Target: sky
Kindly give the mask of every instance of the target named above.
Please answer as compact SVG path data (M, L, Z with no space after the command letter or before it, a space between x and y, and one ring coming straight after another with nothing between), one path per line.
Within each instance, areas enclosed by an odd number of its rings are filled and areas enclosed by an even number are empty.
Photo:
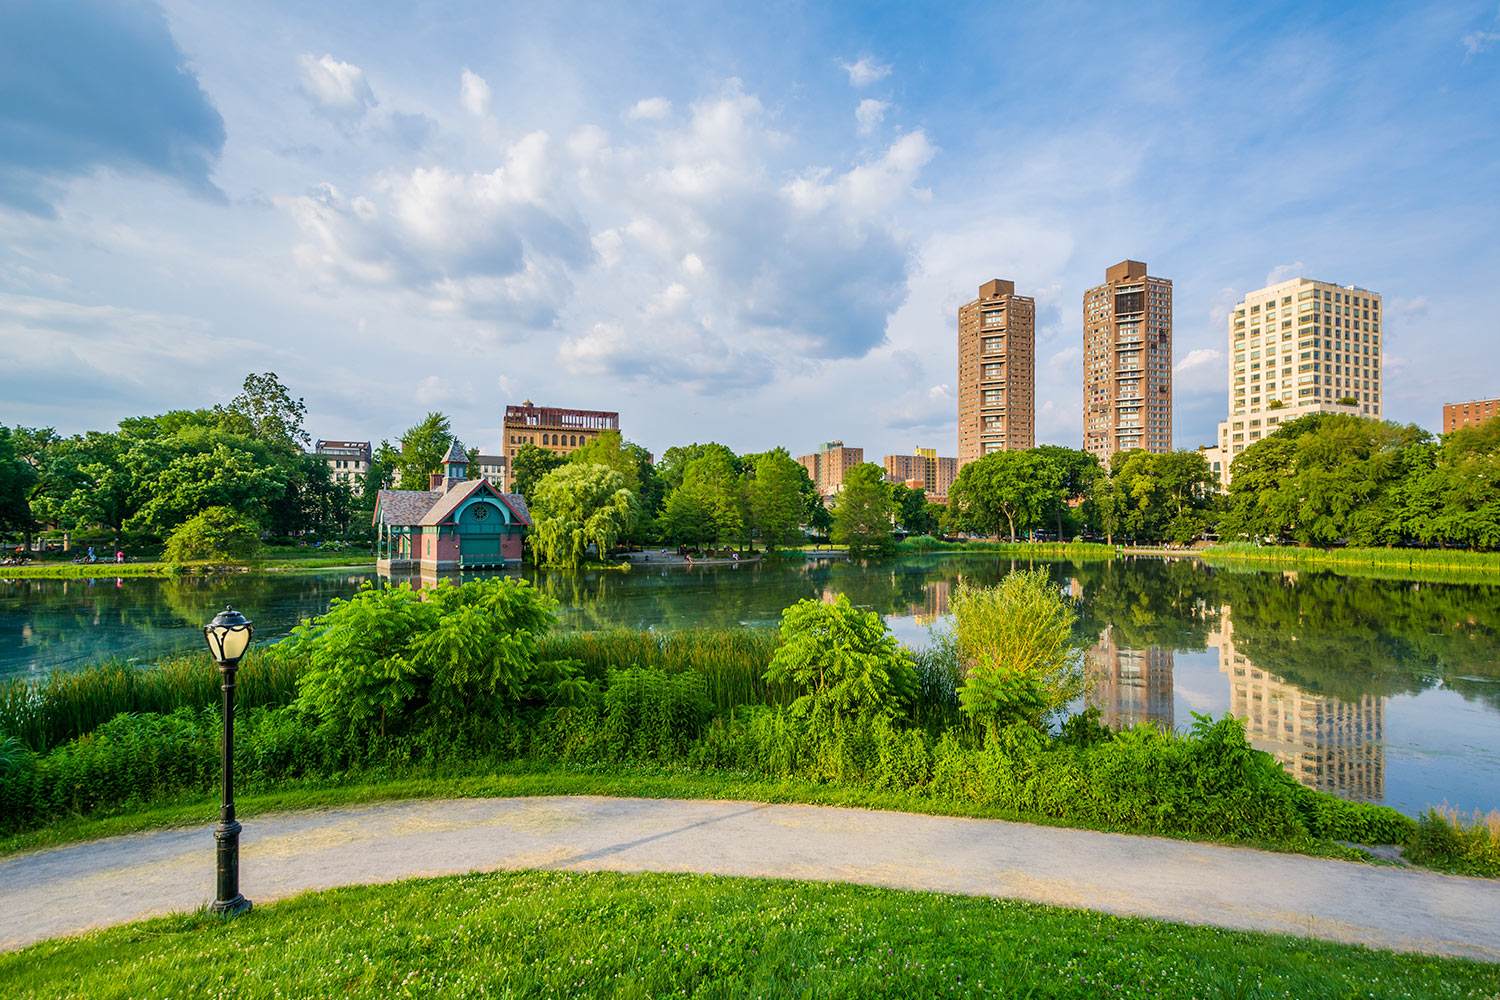
M1209 444L1226 413L1227 312L1246 292L1295 275L1371 288L1386 300L1385 417L1439 430L1442 403L1500 395L1500 5L1474 3L1048 4L381 3L10 0L0 8L0 423L107 430L126 417L228 402L247 372L273 371L306 405L314 438L393 440L432 409L447 413L464 443L496 452L507 402L619 411L624 435L660 454L670 445L715 439L742 453L784 446L795 456L837 438L875 460L922 446L956 454L957 309L995 276L1037 299L1037 442L1082 446L1082 296L1115 261L1137 258L1174 283L1174 444Z

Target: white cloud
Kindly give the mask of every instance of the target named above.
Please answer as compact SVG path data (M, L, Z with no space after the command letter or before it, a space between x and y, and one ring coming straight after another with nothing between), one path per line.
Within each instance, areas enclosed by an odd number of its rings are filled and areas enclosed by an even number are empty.
M1289 264L1281 264L1274 267L1267 275L1265 281L1266 286L1274 285L1292 279L1301 275L1304 268L1303 261L1297 261Z
M856 62L842 64L849 77L851 85L858 87L866 86L888 76L891 72L891 66L878 63L869 57L863 57Z
M1427 296L1419 296L1411 298L1392 298L1386 302L1386 313L1401 316L1419 316L1426 315L1429 310L1429 300Z
M346 119L358 118L377 103L363 72L358 66L335 59L330 53L318 58L304 53L300 58L301 71L300 88L321 112L331 117Z
M889 102L872 99L865 99L857 106L855 114L859 134L864 135L871 133L883 122L885 113L890 106Z
M1173 366L1173 388L1181 397L1210 392L1223 393L1227 374L1227 359L1223 352L1208 348L1198 348L1192 350Z
M665 118L670 114L672 106L668 99L660 97L641 99L626 112L626 117L633 120L660 120Z
M1079 364L1082 360L1083 352L1082 347L1074 346L1059 351L1050 358L1047 363L1049 368L1060 371L1066 369L1081 368Z
M489 114L492 94L491 89L485 78L465 68L461 74L460 103L470 114L482 118Z
M696 254L690 252L683 257L681 264L683 270L690 275L695 276L701 276L705 270L705 266L701 258Z
M1495 43L1500 41L1500 32L1482 31L1476 31L1465 36L1462 40L1467 55L1472 56L1484 52Z

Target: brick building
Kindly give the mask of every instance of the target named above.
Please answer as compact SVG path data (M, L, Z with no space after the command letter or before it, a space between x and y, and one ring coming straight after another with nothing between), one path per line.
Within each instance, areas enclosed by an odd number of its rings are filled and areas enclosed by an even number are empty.
M1490 399L1461 403L1452 403L1443 405L1442 418L1442 433L1447 434L1463 426L1473 426L1500 415L1500 399Z
M795 460L806 468L812 481L820 494L826 498L835 495L841 490L844 476L848 469L864 462L862 448L845 447L841 439L821 444L816 452L799 457Z
M912 455L886 455L883 464L887 481L925 490L928 499L945 503L958 469L958 459L953 457L939 457L935 449L916 448Z
M1149 274L1145 263L1128 259L1106 269L1105 283L1088 290L1083 299L1084 397L1084 449L1107 465L1115 453L1141 448L1157 454L1172 451L1172 282Z
M958 466L964 465L994 451L1032 448L1035 444L1034 394L1035 382L1035 306L1033 298L1015 295L1014 282L995 278L979 287L979 297L958 309Z
M529 399L520 405L508 405L505 410L502 453L509 463L521 445L529 443L562 454L568 454L607 431L619 431L619 413L612 411L598 411L536 406Z

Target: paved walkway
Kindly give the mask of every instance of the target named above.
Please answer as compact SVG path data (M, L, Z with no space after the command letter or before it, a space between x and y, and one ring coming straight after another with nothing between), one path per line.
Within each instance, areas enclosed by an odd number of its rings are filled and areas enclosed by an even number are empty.
M265 903L306 890L467 871L530 868L570 870L676 871L841 881L932 891L1009 897L1117 913L1500 961L1500 882L1201 844L1004 822L813 806L589 797L412 801L251 817L242 837L242 889L254 902ZM214 861L211 825L199 828L128 835L0 860L0 949L205 904L213 891Z

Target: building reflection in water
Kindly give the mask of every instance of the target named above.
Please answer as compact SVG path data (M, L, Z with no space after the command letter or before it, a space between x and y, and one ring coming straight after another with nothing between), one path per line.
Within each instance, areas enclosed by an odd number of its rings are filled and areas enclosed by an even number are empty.
M1244 720L1250 745L1272 754L1301 784L1358 801L1381 801L1384 797L1384 698L1365 694L1356 703L1307 692L1249 661L1235 647L1229 607L1221 608L1218 629L1210 633L1209 642L1218 648L1220 669L1229 677L1231 713Z
M908 604L907 615L913 618L918 625L930 626L949 613L949 601L951 584L948 580L927 581L924 585L924 602L920 605L914 603Z
M1153 646L1141 649L1119 647L1114 643L1113 626L1108 626L1102 633L1099 642L1085 654L1085 665L1090 683L1089 705L1100 710L1100 722L1113 730L1131 729L1142 721L1169 731L1174 724L1173 650Z

